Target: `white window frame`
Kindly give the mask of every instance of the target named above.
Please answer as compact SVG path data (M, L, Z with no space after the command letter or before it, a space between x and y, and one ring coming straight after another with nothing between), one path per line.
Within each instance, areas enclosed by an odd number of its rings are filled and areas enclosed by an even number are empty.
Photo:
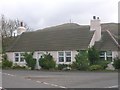
M17 63L24 63L25 61L26 60L21 61L21 58L24 58L24 56L20 55L24 53L22 52L16 52L14 53L14 62ZM18 58L18 61L16 62L15 58ZM16 54L18 54L18 56L15 55Z
M111 54L111 55L107 55L107 51L103 51L104 53L105 54L101 56L100 54L100 57L105 59L106 61L108 57L111 58L112 58L112 52ZM109 51L111 52L113 51Z
M59 51L58 53L58 63L61 63L65 62L65 56L64 51ZM63 61L61 62L59 59L61 57L63 58ZM63 53L63 56L60 56L59 57L59 53Z
M71 61L72 60L71 51L66 51L65 54L65 63L66 62L71 62ZM70 57L71 59L70 61L67 61L66 57L67 58L68 57ZM67 53L70 52L70 56L67 56L66 53Z
M59 64L70 64L72 61L72 51L58 51L57 54L57 59L58 57L57 62ZM71 61L70 62L66 62L66 53L69 52L70 52L71 56L67 56L67 57L71 57ZM63 57L64 59L64 61L63 62L59 62L59 57ZM63 52L63 56L59 56L59 52Z

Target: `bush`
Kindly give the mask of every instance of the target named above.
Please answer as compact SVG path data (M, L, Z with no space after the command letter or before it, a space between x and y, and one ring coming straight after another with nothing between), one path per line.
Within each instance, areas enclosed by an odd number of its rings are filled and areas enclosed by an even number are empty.
M111 61L102 60L97 63L99 65L104 69L105 69L109 66L107 66L110 62Z
M24 58L27 64L26 65L32 69L30 70L34 70L35 68L36 63L36 59L33 58L33 53L25 53L24 56Z
M94 71L98 70L102 70L103 69L102 66L98 65L93 65L89 67L89 70Z
M49 70L50 69L55 69L56 66L56 62L52 59L54 58L49 54L44 54L39 60L39 65L42 67L40 68L47 69Z
M71 65L69 64L58 64L58 65L57 69L60 70L71 70Z
M3 60L2 63L2 68L11 68L13 64L12 61L7 60Z
M114 59L113 65L115 68L116 69L120 69L120 59L118 57Z
M2 62L0 62L0 68L2 68Z
M2 57L2 68L11 68L13 64L12 61L9 61L7 55L8 54L3 54Z
M26 66L21 66L15 63L12 67L12 69L26 69Z
M98 64L96 63L100 60L99 55L99 51L96 50L94 46L88 49L88 58L90 62L90 65L93 65Z
M77 69L80 70L87 70L89 66L88 53L85 51L81 52L80 50L79 52L75 57L76 62L73 62L72 67Z

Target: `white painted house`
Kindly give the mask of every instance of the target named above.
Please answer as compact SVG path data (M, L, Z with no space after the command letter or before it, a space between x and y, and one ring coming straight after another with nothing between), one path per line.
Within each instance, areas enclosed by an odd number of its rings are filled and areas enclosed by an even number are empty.
M100 58L102 58L106 60L110 60L113 61L116 56L117 58L118 54L118 49L119 45L117 42L116 38L113 37L111 32L108 29L104 30L101 29L101 25L99 17L96 18L95 15L92 20L90 22L90 26L83 26L73 23L69 23L60 25L53 27L46 28L44 29L31 32L24 32L26 31L25 28L21 28L20 27L19 32L21 32L21 36L19 33L19 35L14 43L6 50L9 60L13 61L13 63L16 63L20 65L25 65L25 61L23 58L23 54L21 53L28 52L33 52L34 50L34 58L38 59L37 60L37 68L39 68L38 61L41 56L45 53L50 53L53 57L57 64L71 64L74 60L75 62L75 55L78 53L77 50L85 50L94 45L95 47L101 51L100 56Z

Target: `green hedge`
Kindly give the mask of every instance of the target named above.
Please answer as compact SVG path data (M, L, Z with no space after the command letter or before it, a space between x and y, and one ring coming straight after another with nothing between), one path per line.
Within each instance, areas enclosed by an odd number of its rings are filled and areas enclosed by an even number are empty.
M103 69L101 65L91 65L89 68L90 71L94 71L101 70Z

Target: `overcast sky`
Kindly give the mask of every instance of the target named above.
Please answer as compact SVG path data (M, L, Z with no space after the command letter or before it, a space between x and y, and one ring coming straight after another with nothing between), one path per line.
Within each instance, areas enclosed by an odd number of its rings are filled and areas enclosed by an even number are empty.
M43 28L51 26L53 26L65 23L69 23L71 18L71 22L81 24L90 24L90 19L92 19L92 16L99 16L101 20L101 22L107 22L105 23L112 22L118 22L118 1L120 0L0 0L0 14L4 14L7 18L15 19L19 18L18 19L25 21L28 25L36 30L36 29Z

